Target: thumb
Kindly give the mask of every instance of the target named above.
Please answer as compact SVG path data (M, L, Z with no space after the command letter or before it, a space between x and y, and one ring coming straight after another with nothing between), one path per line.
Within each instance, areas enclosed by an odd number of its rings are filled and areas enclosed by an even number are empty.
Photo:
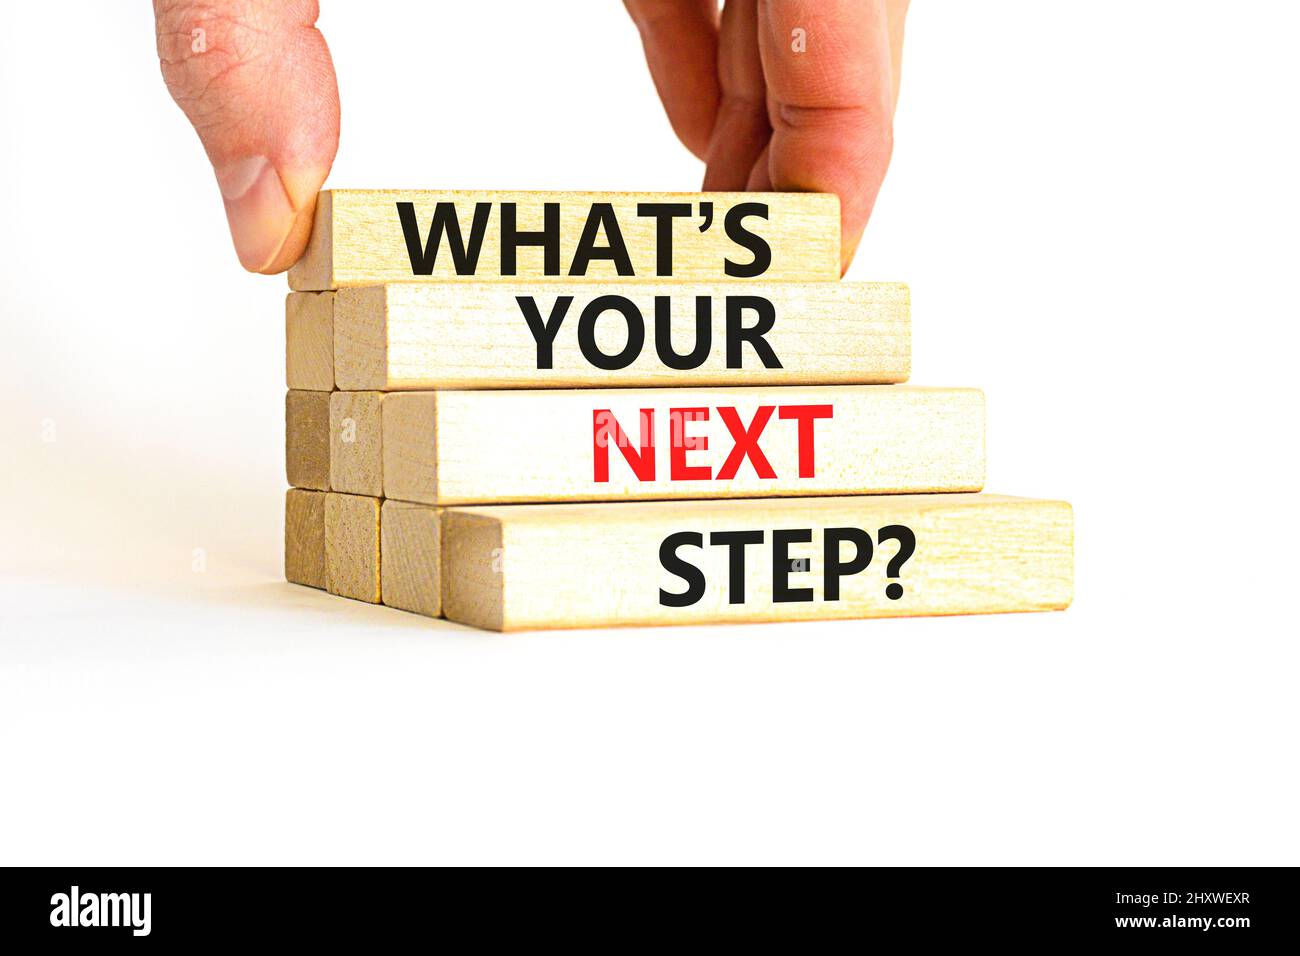
M324 38L314 26L319 10L315 0L154 0L158 53L167 88L195 128L213 166L239 260L247 270L268 273L284 271L298 259L307 244L316 198L336 154L339 131L339 101L333 65Z

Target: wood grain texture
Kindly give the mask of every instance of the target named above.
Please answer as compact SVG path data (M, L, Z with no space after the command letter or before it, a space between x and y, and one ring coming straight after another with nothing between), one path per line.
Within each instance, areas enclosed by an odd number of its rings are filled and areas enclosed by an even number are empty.
M382 458L382 431L381 408L384 395L379 392L358 392L336 391L330 397L329 407L330 457L330 489L339 492L380 497L383 493Z
M388 500L383 503L381 514L381 585L382 600L385 605L433 617L441 616L441 584L440 509L431 506Z
M286 393L285 412L286 477L290 486L324 491L330 489L330 392L291 390Z
M984 399L979 390L914 388L905 386L762 387L758 388L404 392L387 394L383 404L384 494L389 498L435 504L846 494L890 492L978 491L984 480ZM654 480L641 480L613 441L596 448L594 422L596 412L611 412L633 454L653 457ZM757 443L772 477L762 477L752 455L741 456L730 474L720 479L735 442L733 427L754 427L761 407L771 410ZM810 422L812 460L806 470L800 443L803 422L781 416L807 406L829 407L831 417ZM673 431L704 445L683 452L682 463L708 469L697 477L673 481ZM678 408L706 408L709 420L686 422L672 414ZM654 449L641 450L642 422L652 420ZM597 460L608 457L607 481L597 481ZM732 425L718 408L734 408Z
M284 533L284 566L286 581L321 589L326 588L325 535L325 492L290 488L286 493Z
M964 614L1063 609L1072 601L1073 523L1071 507L1063 502L986 495L954 494L787 499L504 506L444 510L443 612L449 620L496 630ZM825 599L825 531L834 528L862 529L874 540L890 525L905 525L916 535L915 551L892 579L887 571L900 546L892 541L877 542L870 564L856 573L838 576L838 599ZM704 547L683 546L676 551L704 573L700 598L686 607L665 607L659 592L682 593L686 582L662 566L659 552L666 535L684 531L701 533ZM743 600L736 604L727 546L709 543L711 534L741 531L763 531L763 541L744 546ZM809 530L812 542L787 545L787 563L774 570L774 530ZM773 601L778 575L786 587L805 589L798 600ZM848 564L856 555L854 544L840 543L834 559ZM904 588L901 597L892 601L885 590L891 582Z
M433 280L480 282L503 279L556 281L570 278L572 259L593 203L611 204L635 274L620 276L613 260L593 259L582 279L634 282L657 278L678 281L753 281L726 275L724 261L749 264L754 256L725 235L724 219L728 210L741 203L767 203L768 219L746 218L746 228L768 240L772 261L761 277L763 281L834 281L840 277L839 201L835 195L812 193L642 193L383 190L333 190L320 193L308 249L289 273L290 288L301 291L317 291L350 286ZM458 275L444 240L431 275L416 276L397 210L397 202L413 202L422 241L427 238L436 202L454 202L462 236L469 239L476 202L492 203L474 275ZM516 203L516 227L520 232L543 230L545 203L559 203L560 275L546 275L541 247L519 247L514 277L503 275L501 264L501 203ZM672 274L657 276L657 229L655 219L636 215L639 203L687 203L698 214L674 222ZM700 202L713 203L712 223L701 233ZM598 236L600 246L607 244L604 230Z
M392 284L339 290L335 300L335 372L340 388L362 390L796 384L856 384L905 382L910 372L910 306L907 286L896 283L832 283L670 284L588 283L557 286L536 282L470 285L432 284ZM579 345L583 312L597 297L622 296L636 307L645 344L628 367L608 371L591 364ZM753 346L738 338L740 367L728 368L727 296L761 296L772 303L776 321L763 337L781 367L769 369ZM667 348L679 355L692 355L697 345L697 300L708 300L711 310L709 347L696 368L676 370L663 362L657 352L656 299L667 296L672 304ZM542 322L549 320L559 296L572 297L549 350L549 368L539 368L539 348L518 299L531 299ZM619 355L629 344L629 321L612 309L589 321L596 346L604 355ZM737 311L743 328L754 328L760 319L752 309Z
M330 593L371 603L379 603L381 599L380 499L332 492L325 497L326 588Z
M305 390L330 391L334 389L334 293L289 293L286 298L286 376L288 388Z

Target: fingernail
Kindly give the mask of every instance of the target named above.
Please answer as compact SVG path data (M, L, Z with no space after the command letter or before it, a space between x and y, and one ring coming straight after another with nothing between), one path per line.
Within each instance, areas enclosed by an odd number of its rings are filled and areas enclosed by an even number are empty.
M276 169L265 157L257 156L232 162L216 169L216 177L223 197L233 242L241 264L250 271L260 271L275 259L294 225L296 213Z
M856 254L862 238L862 231L855 234L842 234L841 243L841 277L846 274Z

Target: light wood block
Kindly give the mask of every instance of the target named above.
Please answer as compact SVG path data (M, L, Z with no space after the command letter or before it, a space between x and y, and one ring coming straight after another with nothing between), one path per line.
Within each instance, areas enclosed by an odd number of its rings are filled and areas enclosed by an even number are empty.
M330 593L371 603L379 603L381 599L380 499L332 492L325 497L325 515L326 588Z
M657 278L686 281L834 281L840 277L839 201L835 195L812 193L634 193L381 190L331 190L319 194L311 238L304 256L289 272L290 287L303 292L394 282L453 280L481 282L502 279L588 279L626 282ZM691 212L671 221L637 211L644 204L671 204ZM515 234L546 235L549 246L502 242L512 214ZM430 242L439 202L445 210L439 245ZM581 252L606 250L607 258L591 258ZM409 219L404 229L402 204L409 204ZM547 226L547 204L553 205L552 224ZM665 254L671 236L671 265ZM508 257L514 249L513 273ZM765 208L765 217L750 212Z
M285 395L286 474L289 484L294 487L321 490L330 490L330 393L320 391L290 390Z
M383 495L381 406L384 395L379 392L358 392L336 391L330 397L329 407L330 453L330 486L333 491L379 497Z
M286 493L285 504L284 548L285 577L289 582L322 589L326 588L325 492L290 488Z
M910 372L909 294L906 285L894 283L763 283L742 288L732 284L631 284L611 282L557 285L534 282L530 284L392 284L339 290L335 299L335 373L340 389L364 390L793 384L860 384L905 382ZM709 322L698 324L701 303L707 303Z
M984 398L979 390L914 388L906 386L764 387L760 388L406 392L386 394L383 404L384 495L389 498L434 504L809 495L980 490L984 479Z
M329 391L334 389L334 293L289 293L286 299L286 376L289 389Z
M963 614L1064 609L1072 599L1072 509L1064 502L987 495L955 494L784 499L507 506L447 509L443 514L443 612L449 620L495 630ZM881 530L900 526L915 537L914 551L899 564L901 542Z
M385 605L433 617L441 616L441 582L440 509L431 506L388 500L383 503L381 515L381 558L382 600Z

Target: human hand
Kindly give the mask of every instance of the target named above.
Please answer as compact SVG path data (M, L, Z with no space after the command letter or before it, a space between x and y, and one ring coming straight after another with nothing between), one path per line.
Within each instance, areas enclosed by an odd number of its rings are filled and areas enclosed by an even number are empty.
M703 190L783 190L833 192L841 199L843 268L851 261L873 206L892 153L892 123L899 85L904 22L909 0L727 0L719 18L717 0L624 0L642 35L647 62L671 123L680 140L707 164Z
M296 262L306 247L317 197L335 157L339 135L339 100L333 64L323 36L314 26L318 13L317 0L211 0L202 4L189 0L154 0L158 54L167 88L195 128L214 168L238 258L247 270L266 273L282 272Z
M716 0L625 0L644 38L647 60L675 132L706 163L705 190L779 189L834 192L841 198L843 264L850 262L889 162L906 0L729 0L719 18ZM284 271L301 256L309 237L316 196L337 153L340 103L333 66L324 38L314 26L319 11L316 0L220 0L200 6L192 0L154 0L158 52L168 90L193 124L214 167L237 253L246 270L268 273Z

